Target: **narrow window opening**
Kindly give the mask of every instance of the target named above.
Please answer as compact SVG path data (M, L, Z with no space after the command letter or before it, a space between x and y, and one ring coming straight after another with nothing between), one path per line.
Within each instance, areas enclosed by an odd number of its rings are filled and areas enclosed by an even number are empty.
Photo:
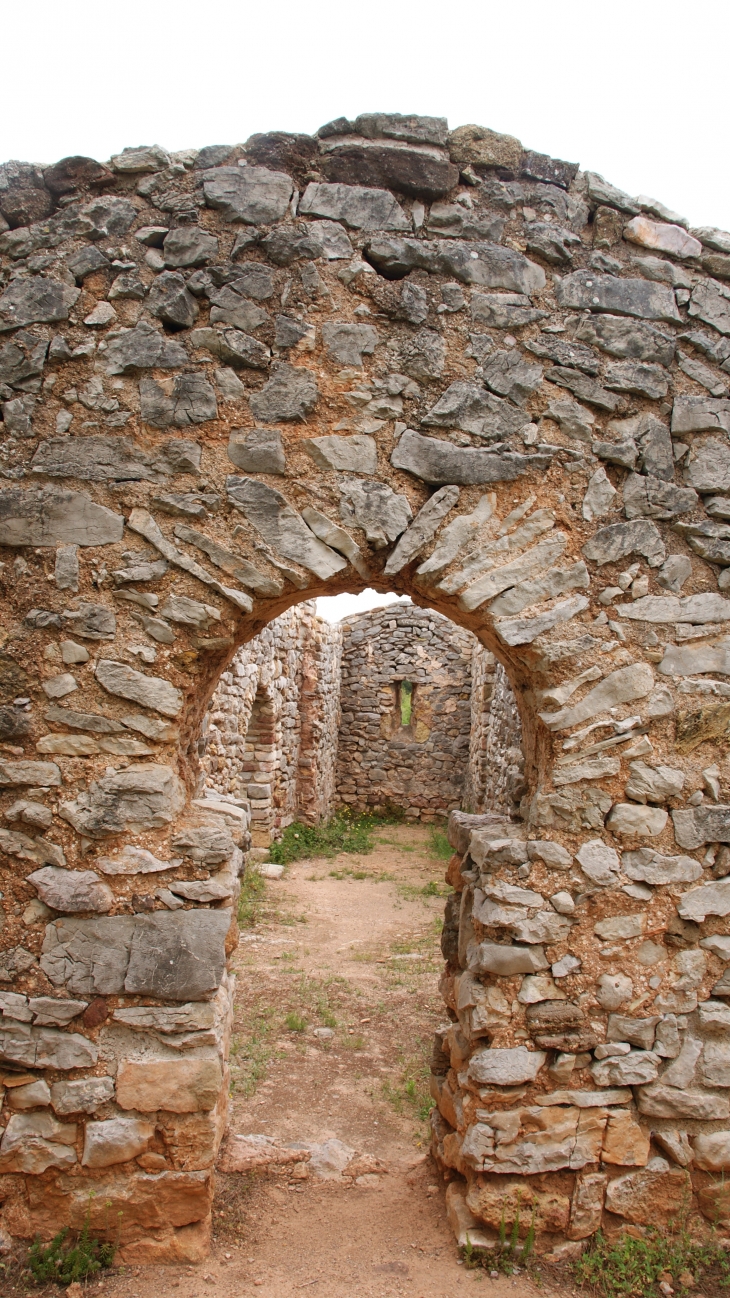
M403 680L398 683L398 700L402 727L406 727L411 724L413 705L413 696L414 688L412 682L407 680Z

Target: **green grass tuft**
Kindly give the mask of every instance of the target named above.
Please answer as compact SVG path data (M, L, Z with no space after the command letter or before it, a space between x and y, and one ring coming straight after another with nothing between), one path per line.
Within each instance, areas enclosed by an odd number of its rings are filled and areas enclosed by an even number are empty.
M67 1244L68 1228L64 1228L45 1247L41 1242L40 1237L36 1237L28 1252L28 1264L31 1276L36 1285L55 1283L65 1287L88 1278L103 1268L111 1268L118 1244L91 1239L89 1226L91 1205L90 1200L83 1226L75 1242ZM106 1208L112 1207L107 1201Z
M319 856L334 857L341 853L370 853L374 847L373 831L380 825L398 823L400 816L396 811L380 815L355 815L344 808L327 822L314 826L296 822L284 829L281 840L270 847L270 858L274 863L286 865L296 860Z
M291 1012L286 1015L285 1021L286 1027L291 1031L301 1033L305 1032L307 1028L307 1021L303 1016L296 1012Z
M605 1298L662 1298L658 1283L665 1273L672 1275L672 1284L677 1294L687 1294L690 1290L679 1279L685 1273L690 1273L695 1284L703 1277L711 1275L719 1290L730 1288L730 1257L726 1249L712 1239L703 1243L693 1240L685 1224L671 1225L663 1233L649 1228L645 1237L638 1239L626 1234L610 1241L599 1231L574 1267L576 1279L583 1284L593 1286L593 1292Z
M453 850L443 829L435 826L431 826L429 832L429 837L428 850L430 855L440 861L448 861L453 854Z

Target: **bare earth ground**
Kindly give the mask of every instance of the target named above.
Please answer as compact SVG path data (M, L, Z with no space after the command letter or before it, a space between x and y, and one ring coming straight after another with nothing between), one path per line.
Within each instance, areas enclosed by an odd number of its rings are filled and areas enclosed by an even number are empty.
M284 880L267 882L265 897L255 905L234 962L238 979L232 1062L232 1132L266 1134L281 1143L337 1138L360 1153L381 1160L387 1170L354 1184L351 1180L294 1179L290 1168L218 1176L212 1252L203 1264L116 1271L89 1283L88 1293L121 1298L194 1298L210 1293L226 1298L297 1298L310 1292L316 1298L447 1298L476 1291L494 1298L568 1298L574 1287L556 1283L552 1275L499 1277L463 1266L444 1213L444 1183L428 1154L428 1064L434 1027L445 1017L438 989L444 863L429 850L429 832L420 826L396 825L376 830L377 849L368 855L301 861L289 867ZM317 1027L333 1028L331 1041L314 1036Z

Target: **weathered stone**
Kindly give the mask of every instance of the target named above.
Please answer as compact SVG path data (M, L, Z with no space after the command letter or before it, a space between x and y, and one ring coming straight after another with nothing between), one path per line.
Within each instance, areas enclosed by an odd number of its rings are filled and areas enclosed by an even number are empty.
M87 1122L85 1126L82 1165L91 1168L102 1168L130 1161L146 1151L155 1132L154 1124L138 1119L117 1117L109 1120Z
M59 814L80 832L91 838L122 832L126 829L137 830L159 828L173 821L183 804L183 788L179 779L169 767L149 764L129 767L90 785L88 792L80 792L74 802L61 804Z
M698 257L703 249L701 243L680 226L652 221L643 216L635 216L624 228L623 237L630 242L665 253L681 259Z
M164 1034L210 1030L215 1026L215 1016L213 1004L203 1002L178 1005L173 1007L139 1006L114 1010L113 1018L133 1030L142 1032L149 1031L160 1032Z
M618 523L609 525L601 529L583 546L582 551L586 558L601 565L614 562L632 553L638 553L644 556L651 567L659 567L664 561L667 552L655 523L640 521L635 521L630 523Z
M10 546L54 546L61 544L92 546L111 544L121 540L124 523L123 517L94 502L86 494L54 488L26 489L10 487L0 491L0 544Z
M446 483L464 485L513 480L527 472L544 470L551 461L548 454L525 455L517 453L494 453L482 448L458 447L447 441L425 436L412 430L405 430L390 458L394 467L404 469L425 481L434 485ZM491 401L502 405L506 404L493 397ZM486 400L490 401L489 394L485 394Z
M172 272L165 272L156 278L150 289L147 301L149 312L174 328L191 328L199 315L199 308L193 296L188 290L183 276Z
M16 1086L9 1090L8 1101L11 1108L17 1111L26 1111L41 1106L49 1106L51 1098L51 1091L44 1079L39 1080L22 1085Z
M629 476L624 485L624 507L627 518L632 519L646 517L667 521L683 513L690 512L697 508L699 502L696 492L691 488L676 487L673 483L651 476L645 476L633 473Z
M16 785L32 785L40 787L55 787L61 785L61 773L59 768L55 763L47 762L19 761L8 761L2 760L0 764L0 787L6 787Z
M720 431L730 434L730 401L706 396L687 395L675 397L672 414L672 433L676 435L706 431ZM707 441L698 446L690 464L698 466L690 472L690 481L701 490L724 490L726 477L730 473L728 449L725 443L714 441ZM722 478L714 478L711 487L700 487L695 481L695 472L700 478L707 475L710 459L721 451Z
M378 332L373 326L365 324L353 324L337 321L324 323L322 330L323 341L328 353L333 360L343 365L361 367L363 355L372 355L379 340Z
M63 1069L86 1068L94 1066L98 1057L98 1047L78 1033L69 1033L51 1028L29 1026L24 1023L8 1023L0 1022L0 1062L40 1069Z
M677 904L677 909L682 919L694 921L700 923L709 915L717 915L724 916L730 913L730 877L704 884L682 895Z
M387 575L395 574L419 555L432 538L441 522L457 504L460 494L458 486L450 485L439 489L423 506L412 523L401 536L386 564L384 571Z
M152 708L166 716L177 716L182 708L182 693L162 678L149 676L125 665L111 660L100 659L97 663L95 671L96 679L109 693L138 703L144 706Z
M265 167L248 167L222 166L201 172L206 205L220 211L224 221L267 225L284 217L292 195L293 184L289 176L282 172L272 171Z
M724 1096L691 1089L685 1086L681 1089L663 1085L661 1080L641 1088L637 1096L637 1103L639 1112L648 1116L674 1119L679 1118L704 1121L721 1121L730 1117L730 1101Z
M225 480L229 502L244 514L249 521L261 534L266 542L286 557L298 562L322 578L329 577L346 567L346 561L334 551L317 539L302 518L279 492L254 479L230 476Z
M689 1177L686 1171L677 1168L671 1169L663 1159L651 1160L661 1165L656 1171L651 1164L642 1170L625 1174L610 1181L606 1193L605 1205L607 1209L635 1225L648 1226L667 1225L670 1220L676 1220L691 1189Z
M87 1002L47 997L31 997L29 1001L29 1009L33 1016L34 1026L65 1026L87 1008Z
M619 404L619 398L615 396L599 383L582 372L565 367L555 367L546 371L545 377L548 381L571 391L580 399L609 412L615 411Z
M319 468L339 472L362 473L373 475L377 472L377 444L372 437L355 435L346 437L330 435L322 437L304 440L301 444Z
M516 329L546 318L547 313L532 307L528 296L517 293L503 293L473 294L471 308L472 323L500 329Z
M551 731L567 729L621 703L630 702L648 695L654 684L653 671L647 663L633 663L611 673L589 691L578 704L564 708L556 713L540 713L541 718Z
M189 828L176 833L172 840L172 849L190 857L199 864L210 866L228 861L234 850L234 842L227 830L219 827L202 826Z
M613 1086L644 1085L657 1079L659 1058L651 1051L632 1050L629 1054L609 1057L593 1064L590 1071L597 1086Z
M702 868L692 856L664 856L650 848L641 848L635 851L622 853L622 868L630 879L645 882L653 886L657 886L681 882L693 882L702 876Z
M365 532L367 540L377 549L381 549L396 540L406 529L412 518L410 506L406 495L398 495L384 483L350 479L341 488L342 496L340 511L342 520L347 526L362 528Z
M98 920L60 919L47 926L41 965L54 985L66 985L69 990L80 994L113 995L122 992L183 1001L208 998L220 983L225 965L224 942L230 923L230 911L192 910L177 913L157 912L150 915L122 916ZM74 1040L67 1035L56 1033L65 1043Z
M162 246L165 263L169 267L176 268L180 267L184 268L200 266L216 259L218 252L218 238L197 226L186 225L172 230L164 237Z
M730 1132L726 1131L704 1134L695 1135L692 1141L695 1165L700 1169L711 1172L721 1172L730 1168Z
M549 963L545 958L543 951L538 946L528 946L504 945L491 942L484 942L470 946L468 954L468 969L475 973L491 973L501 976L510 976L516 974L529 974L542 972L549 967Z
M334 221L340 221L349 228L368 231L383 230L407 230L411 225L405 213L392 195L385 189L359 186L349 183L335 183L331 184L309 183L299 205L300 213L328 218Z
M687 313L692 317L697 317L724 335L730 334L730 287L708 278L696 284L692 290ZM3 304L0 298L0 310Z
M469 1061L468 1074L471 1080L480 1085L490 1085L508 1086L534 1081L545 1062L547 1056L544 1052L527 1050L523 1045L512 1049L497 1049L481 1050L474 1053Z
M141 419L156 428L186 427L202 423L217 417L217 406L214 387L200 374L190 373L176 376L172 381L165 380L141 379L139 385Z
M0 1172L17 1172L38 1175L50 1168L70 1167L78 1161L73 1146L76 1140L77 1125L59 1123L50 1114L42 1113L27 1114L12 1114L9 1120L0 1147Z
M52 323L68 319L70 311L78 299L81 290L55 280L39 277L13 280L0 297L0 332L23 327L36 323Z
M90 911L101 913L108 911L114 903L114 896L109 886L103 883L93 871L68 870L52 866L47 866L29 875L27 881L35 887L41 899L54 910L67 912Z
M666 396L668 389L668 375L662 366L632 360L614 362L608 366L604 380L606 387L612 391L633 393L657 400Z
M664 366L669 366L674 358L675 348L675 338L650 325L620 316L606 315L595 315L582 318L577 326L575 335L580 341L594 345L613 356L647 362L655 362Z
M606 1173L594 1172L582 1173L576 1178L571 1204L570 1219L567 1231L568 1237L572 1240L580 1240L588 1238L599 1229L602 1221L605 1192L608 1179Z
M542 384L543 371L541 366L529 364L516 349L509 351L497 351L483 366L484 381L491 390L497 394L508 398L516 405L523 406Z
M663 809L626 803L615 803L605 824L613 834L642 837L647 836L655 836L661 833L666 825L668 818L668 813Z
M304 420L307 414L311 412L316 404L319 395L314 375L304 367L295 368L280 361L272 367L272 376L261 391L251 396L249 403L255 418L267 422Z
M684 772L662 765L653 768L640 761L632 761L629 766L630 776L625 788L627 796L640 803L654 802L661 803L675 797L679 797L684 786L685 777Z
M107 374L131 374L138 369L158 368L171 369L187 364L188 358L186 350L180 343L167 339L163 333L144 320L140 320L133 329L122 329L108 336L106 356Z
M606 973L599 976L597 987L596 998L601 1006L608 1011L614 1011L631 999L633 992L633 984L630 978L624 974L610 974Z
M588 589L590 585L589 573L581 561L566 569L550 568L540 576L534 579L521 582L500 596L491 603L490 610L494 617L519 612L525 607L556 597L576 588Z
M210 1110L215 1108L223 1078L219 1060L215 1058L124 1060L119 1067L116 1086L117 1102L123 1109L134 1109L141 1112L152 1112L160 1109L176 1113L185 1113Z
M556 286L556 296L559 306L565 308L632 316L647 320L663 320L679 322L680 318L672 290L664 286L639 279L623 278L600 274L589 270L579 270L563 277Z
M400 278L416 268L452 277L460 282L489 289L505 289L509 294L527 295L527 300L507 301L507 305L530 309L529 295L540 292L546 284L545 271L520 253L493 243L477 241L437 240L423 241L405 238L384 237L370 241L365 250L371 263L389 278ZM542 314L535 316L531 314L530 319L543 318Z

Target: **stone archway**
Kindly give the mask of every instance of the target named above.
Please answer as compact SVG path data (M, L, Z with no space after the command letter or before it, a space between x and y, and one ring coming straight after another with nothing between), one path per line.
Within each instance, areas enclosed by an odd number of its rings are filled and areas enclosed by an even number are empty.
M0 1168L6 1228L13 1234L49 1233L85 1212L90 1188L123 1209L126 1257L195 1257L205 1250L214 1154L225 1121L226 953L236 941L232 907L247 820L195 801L199 729L215 683L239 646L297 600L370 586L406 593L474 632L503 662L519 699L526 751L525 825L506 836L455 829L465 904L444 987L458 1027L444 1043L438 1155L466 1178L470 1207L486 1222L506 1184L538 1196L538 1229L586 1237L607 1210L632 1222L678 1205L690 1182L709 1216L729 1210L710 1174L730 1164L727 1099L725 877L730 811L723 805L728 541L727 236L711 229L691 233L659 204L629 198L598 177L474 126L449 133L442 119L370 115L324 128L317 139L258 135L245 146L169 155L157 148L129 149L104 166L70 159L44 171L7 164L8 228L1 236L0 365L4 435L0 520L4 641L0 660L3 908L0 1060L6 1069ZM48 196L40 221L31 222L30 191Z

